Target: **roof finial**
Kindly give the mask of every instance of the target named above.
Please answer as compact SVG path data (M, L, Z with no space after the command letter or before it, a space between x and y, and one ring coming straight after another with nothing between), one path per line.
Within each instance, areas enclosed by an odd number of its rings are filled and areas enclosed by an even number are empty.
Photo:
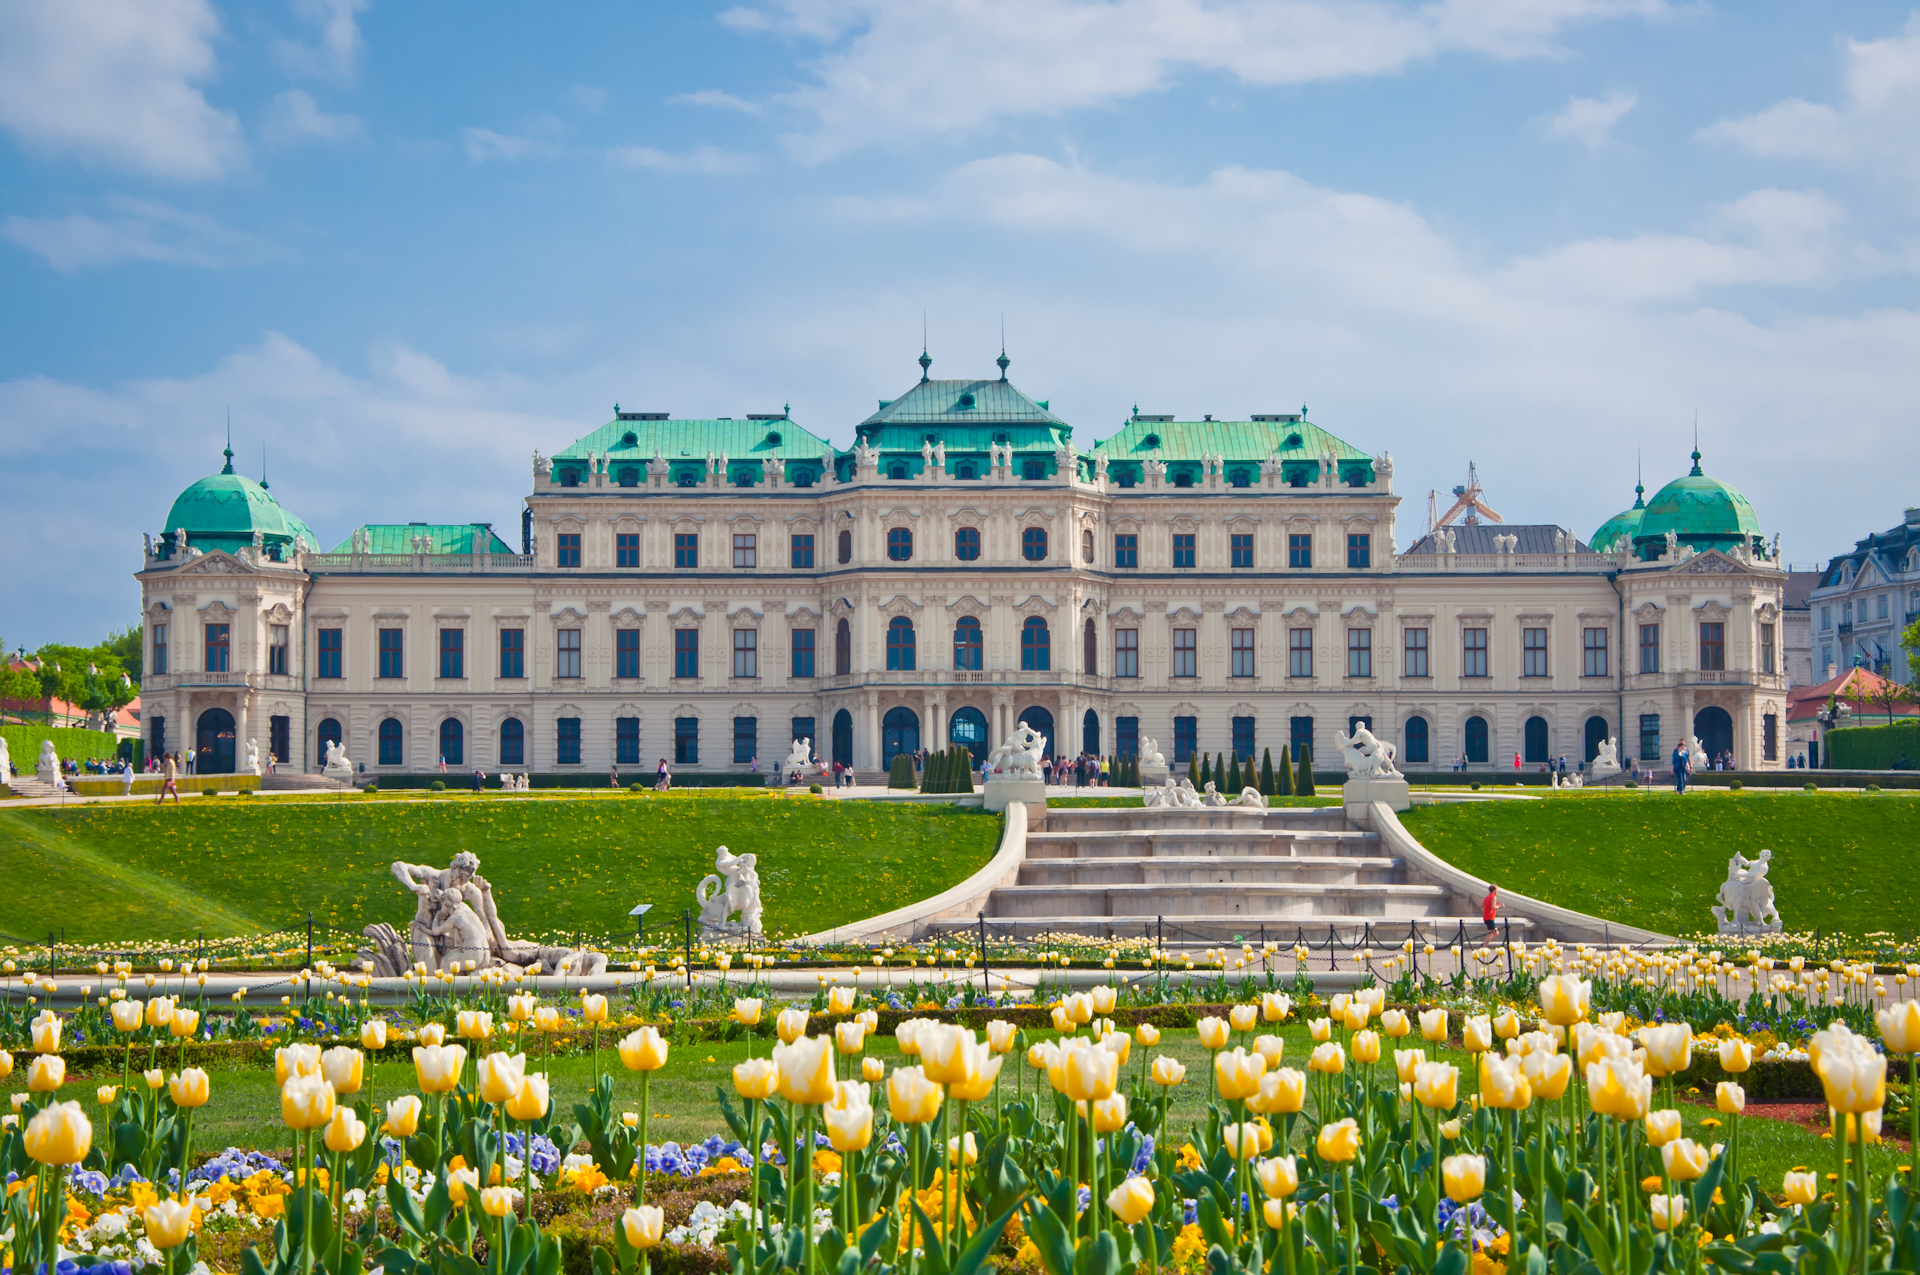
M1644 507L1644 489L1641 456L1637 450L1636 455L1636 500L1634 508L1639 509Z
M927 319L926 312L923 308L923 350L918 362L922 370L922 384L926 383L928 379L928 372L932 360L927 351Z
M260 485L264 491L268 487L266 457L266 447L263 439L261 446L262 454L262 477L260 481Z
M1000 370L1000 381L1003 383L1007 381L1007 371L1010 361L1006 353L1005 329L1004 312L1001 317L1001 350L999 356L995 361Z
M1694 447L1692 453L1693 465L1689 476L1702 476L1702 470L1700 465L1701 455L1698 439L1698 414L1696 408L1696 417L1694 427Z
M235 472L233 467L232 460L234 454L231 445L231 417L230 408L227 408L227 435L226 446L223 452L225 463L221 474L231 475Z

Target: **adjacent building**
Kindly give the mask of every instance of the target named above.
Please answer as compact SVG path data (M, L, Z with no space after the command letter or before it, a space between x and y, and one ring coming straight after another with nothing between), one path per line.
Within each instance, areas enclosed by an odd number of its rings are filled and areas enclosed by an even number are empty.
M1833 558L1809 596L1815 666L1824 682L1846 669L1861 668L1899 682L1912 677L1901 639L1904 630L1920 619L1920 508L1908 508L1900 525L1857 541L1853 551Z

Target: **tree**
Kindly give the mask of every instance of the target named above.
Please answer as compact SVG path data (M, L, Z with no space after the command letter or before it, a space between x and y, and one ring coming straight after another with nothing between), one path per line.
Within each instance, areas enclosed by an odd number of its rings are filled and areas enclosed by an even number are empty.
M1312 744L1306 742L1302 747L1296 789L1298 795L1305 797L1314 797Z
M122 668L135 683L141 682L143 675L143 652L144 640L142 626L135 624L118 633L111 633L100 649L117 658Z
M1231 761L1227 777L1226 791L1236 795L1242 790L1242 779L1239 766L1239 759L1236 753Z
M1203 754L1198 780L1196 786L1201 787L1208 783L1213 781L1213 774L1211 760Z
M1187 781L1196 788L1200 786L1198 766L1196 760L1196 754L1189 753Z
M1907 652L1910 671L1916 682L1920 684L1920 618L1916 618L1903 632L1900 639L1901 645Z
M1294 795L1295 789L1292 765L1292 748L1283 746L1280 768L1277 776L1275 796L1290 797Z
M1892 724L1894 708L1900 704L1913 703L1916 697L1914 688L1894 682L1891 678L1880 678L1871 683L1861 678L1860 698L1884 712L1887 724Z
M1262 794L1270 797L1278 795L1274 786L1275 782L1275 776L1270 747L1264 748L1260 774L1259 789Z

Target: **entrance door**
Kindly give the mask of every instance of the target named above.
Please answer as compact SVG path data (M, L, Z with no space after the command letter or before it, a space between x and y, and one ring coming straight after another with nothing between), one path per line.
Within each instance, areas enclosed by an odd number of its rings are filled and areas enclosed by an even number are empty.
M968 749L974 766L978 767L986 758L989 752L987 719L980 709L968 706L956 709L949 719L949 737L951 743L963 745Z
M1699 710L1694 717L1693 732L1700 740L1711 765L1732 748L1733 728L1731 717L1725 709L1710 705Z
M232 713L222 708L209 708L198 717L195 768L199 774L232 774L235 769L236 726Z
M1525 762L1532 764L1546 763L1549 758L1549 726L1544 718L1535 716L1527 719L1524 725L1524 744Z
M853 765L853 726L850 714L846 709L837 711L832 724L831 747L831 759L834 763L846 766Z
M1055 737L1054 720L1049 711L1036 705L1022 710L1016 720L1023 722L1046 737L1045 754L1050 757L1059 754L1061 750Z
M918 716L912 710L902 706L896 706L885 714L882 721L883 747L881 763L883 768L889 767L894 756L903 752L911 754L918 751L920 735Z
M1082 751L1097 757L1101 751L1101 734L1099 718L1095 710L1087 709L1083 715L1082 742Z
M1601 717L1595 716L1587 719L1584 729L1585 740L1583 761L1592 762L1597 756L1599 747L1608 737L1608 728L1606 720Z

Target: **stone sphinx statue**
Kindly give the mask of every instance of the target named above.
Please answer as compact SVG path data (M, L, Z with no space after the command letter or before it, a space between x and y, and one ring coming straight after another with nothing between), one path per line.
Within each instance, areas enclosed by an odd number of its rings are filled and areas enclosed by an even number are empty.
M43 741L36 767L37 777L43 782L58 786L60 771L60 763L54 743L50 739Z
M699 905L701 928L741 934L761 933L762 904L755 854L734 855L723 845L716 849L716 873L704 876L696 888L696 901ZM739 921L732 919L737 913Z
M1157 741L1152 737L1143 737L1140 746L1139 765L1146 767L1166 767L1166 760L1157 745Z
M1766 875L1770 864L1771 850L1763 849L1757 859L1749 860L1736 851L1729 861L1728 876L1718 894L1719 904L1710 908L1723 935L1752 932L1779 933L1782 928L1782 920L1776 908L1774 890Z
M592 950L541 945L509 939L497 913L489 883L477 874L479 859L468 851L460 851L445 870L397 861L389 866L395 878L417 897L417 909L404 940L390 924L377 923L362 930L371 945L359 951L356 963L375 976L396 977L421 964L433 972L462 972L513 965L541 974L564 972L582 976L606 972L606 955Z
M1618 754L1617 738L1610 737L1598 743L1596 755L1591 764L1592 771L1596 776L1615 774L1621 770Z
M343 745L337 741L327 741L324 763L322 772L325 777L347 782L353 778L354 768L344 749Z
M0 735L0 784L4 784L13 774L9 748L4 737Z
M811 766L811 758L810 737L803 737L793 741L792 748L782 764L783 770L790 772L796 770L804 770Z

